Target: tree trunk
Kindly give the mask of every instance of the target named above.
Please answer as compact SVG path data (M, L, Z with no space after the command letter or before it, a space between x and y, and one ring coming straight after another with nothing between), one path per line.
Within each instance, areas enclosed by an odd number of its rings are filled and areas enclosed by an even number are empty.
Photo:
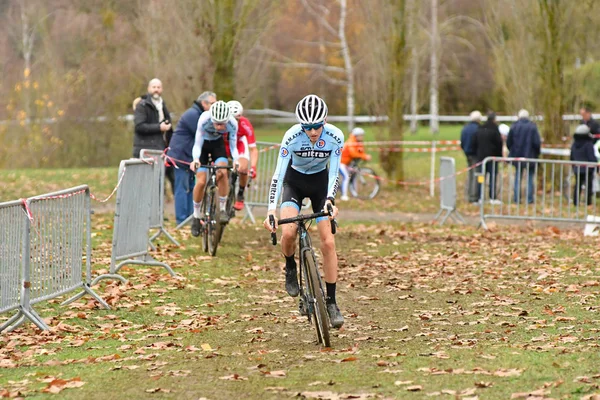
M418 125L416 117L418 112L418 87L419 65L419 61L417 53L416 38L417 34L416 31L415 22L418 16L416 2L415 0L411 0L411 15L409 19L409 35L411 42L412 71L411 72L411 112L410 131L413 135L417 133Z
M546 143L561 143L564 134L565 124L562 117L565 111L564 86L563 75L564 65L563 60L566 44L561 32L562 24L562 17L561 0L538 0L541 13L543 32L543 50L541 54L539 69L539 76L544 82L541 88L542 109L544 118L542 134Z
M24 70L23 74L24 80L23 90L24 98L24 103L23 108L26 114L27 118L32 118L31 99L31 86L30 82L31 66L31 61L33 52L33 48L35 36L34 34L35 30L32 26L30 33L29 18L25 10L25 6L22 2L21 5L22 40L24 64Z
M438 33L438 23L437 19L438 9L438 0L431 0L431 69L430 80L431 78L430 87L430 129L433 134L437 134L439 132L438 87L438 46L439 42Z
M347 0L340 0L339 38L343 55L346 78L346 97L347 115L349 119L348 124L348 129L351 130L354 128L354 109L355 105L354 100L354 85L353 68L350 56L350 52L345 31L345 26L347 11Z
M213 5L216 7L216 19L213 23L215 37L211 47L211 55L214 67L213 86L216 93L219 98L228 100L233 99L235 94L234 85L235 79L234 56L236 49L235 47L236 43L235 39L241 24L235 17L236 0L220 0Z
M390 0L391 10L393 14L393 28L389 39L391 47L390 50L390 80L388 102L388 119L389 138L392 140L402 140L404 131L403 110L403 85L406 61L406 33L405 0ZM388 152L382 154L382 164L389 178L397 182L404 180L403 157L403 152Z

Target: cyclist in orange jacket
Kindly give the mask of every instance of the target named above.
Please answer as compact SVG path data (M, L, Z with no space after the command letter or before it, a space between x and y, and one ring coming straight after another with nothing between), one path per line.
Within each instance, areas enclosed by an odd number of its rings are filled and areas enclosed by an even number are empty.
M341 190L341 201L348 201L349 199L347 194L348 190L351 172L349 169L349 165L356 159L367 161L371 160L371 156L365 152L363 141L364 139L364 130L359 127L355 127L352 131L348 139L344 145L339 172L342 179Z

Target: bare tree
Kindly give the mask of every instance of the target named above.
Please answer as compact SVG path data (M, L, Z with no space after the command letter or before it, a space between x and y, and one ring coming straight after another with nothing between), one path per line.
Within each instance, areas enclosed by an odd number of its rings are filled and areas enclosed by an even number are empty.
M438 85L438 56L439 48L438 25L438 0L431 0L431 48L430 79L430 129L432 133L436 134L439 132Z
M417 119L418 107L418 89L419 67L419 57L417 47L417 32L418 28L417 24L418 12L418 2L415 0L410 0L410 15L408 23L408 34L411 44L411 80L410 111L411 115L410 128L410 132L414 134L417 132L418 123Z
M293 39L294 44L312 47L316 45L319 49L319 63L307 62L288 57L267 47L263 50L272 56L273 64L283 68L293 68L313 70L318 73L318 76L328 83L345 87L346 91L346 113L348 117L350 130L354 127L355 94L354 75L354 69L346 32L346 25L348 10L347 0L337 0L336 2L339 6L339 13L337 29L330 24L326 17L332 13L331 9L324 5L322 1L315 3L308 0L301 0L304 7L311 17L316 20L319 28L317 42L304 39ZM325 52L325 47L330 47L340 52L342 57L344 67L333 66L326 63ZM335 40L329 41L324 39L323 31ZM344 79L340 79L330 74L344 74ZM323 93L319 94L324 97Z

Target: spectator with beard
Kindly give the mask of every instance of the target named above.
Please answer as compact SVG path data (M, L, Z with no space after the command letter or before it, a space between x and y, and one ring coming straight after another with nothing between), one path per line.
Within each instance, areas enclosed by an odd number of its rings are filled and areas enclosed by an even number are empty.
M134 115L134 122L135 128L134 132L133 157L139 158L141 149L163 150L168 146L173 133L170 114L162 97L162 83L159 79L153 78L148 85L148 93L144 99L144 95L136 105ZM174 174L173 167L167 167L166 172L166 177L171 183L172 189L174 193Z

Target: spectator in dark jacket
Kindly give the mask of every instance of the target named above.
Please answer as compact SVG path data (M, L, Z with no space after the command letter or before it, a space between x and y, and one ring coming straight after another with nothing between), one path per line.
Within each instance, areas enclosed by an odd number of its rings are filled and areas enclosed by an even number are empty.
M570 157L571 161L590 162L597 163L597 159L594 151L593 140L590 129L587 125L583 124L578 126L574 134ZM592 205L592 190L595 168L594 166L574 165L573 170L575 182L573 193L573 204L578 205L582 189L585 189L587 193L587 205Z
M467 182L468 198L469 202L473 203L479 201L479 187L475 175L474 166L477 162L475 153L472 148L472 140L480 125L480 123L482 116L480 111L472 111L470 115L471 122L464 126L461 132L461 147L467 159L468 166L470 167L468 175L468 184Z
M198 122L201 114L209 109L211 104L217 101L215 93L207 91L201 94L189 109L182 114L179 120L172 137L167 155L172 158L178 167L175 171L175 211L177 223L179 224L187 219L193 212L193 191L195 184L195 173L189 170L189 165L192 161L192 154Z
M594 138L594 143L599 139L594 135L600 135L600 124L594 118L593 120L591 109L586 106L580 109L580 114L582 118L581 124L584 124L590 128L590 133Z
M150 81L148 85L148 95L141 97L141 101L137 102L134 113L134 123L135 127L133 149L133 158L139 158L141 149L163 150L168 146L172 133L171 118L165 103L162 98L162 84L160 80L155 78ZM165 169L166 176L170 182L174 193L174 174L172 166Z
M541 151L541 138L536 124L529 120L529 114L527 110L521 109L518 114L518 121L513 124L510 129L507 140L507 146L509 150L509 157L514 158L538 159ZM514 202L519 204L521 196L521 180L523 172L526 170L528 175L527 186L527 199L529 204L533 204L535 195L534 182L535 184L536 165L534 162L512 161L515 168Z
M482 125L478 129L472 140L471 145L476 157L477 163L481 163L488 157L502 157L503 147L503 142L499 128L496 122L496 114L490 111L487 116L487 121ZM485 173L489 186L489 198L492 205L501 203L496 198L496 185L498 170L498 165L496 161L490 161L485 166ZM478 165L478 172L483 173L484 165ZM480 191L482 187L480 184Z

